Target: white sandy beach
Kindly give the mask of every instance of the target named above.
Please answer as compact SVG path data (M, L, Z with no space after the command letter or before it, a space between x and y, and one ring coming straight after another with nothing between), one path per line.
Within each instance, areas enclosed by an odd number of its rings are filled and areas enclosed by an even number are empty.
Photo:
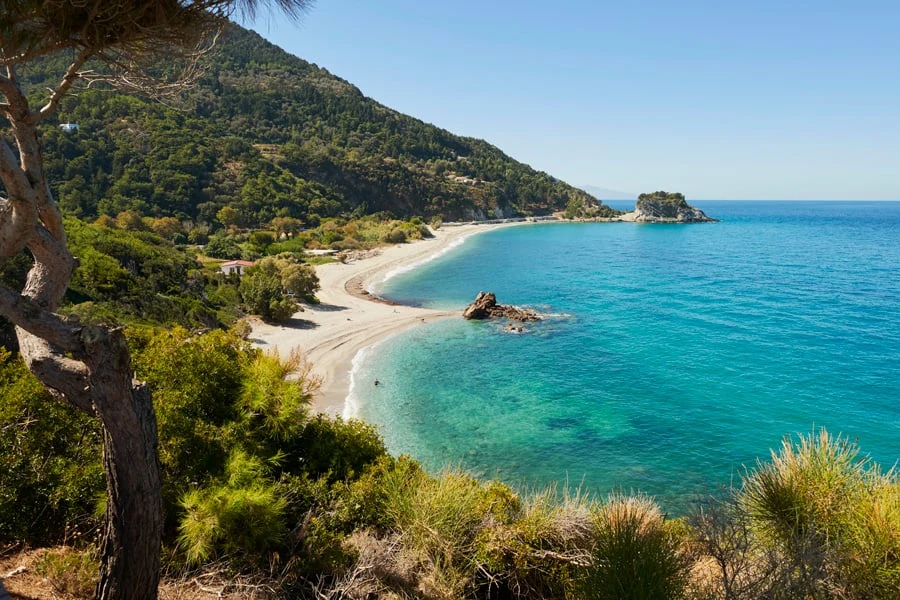
M300 350L312 365L314 373L322 378L322 387L313 404L313 410L330 414L342 414L349 389L353 357L361 350L392 334L421 323L461 314L457 311L441 311L389 304L369 299L361 291L382 280L391 271L423 261L440 253L470 235L505 226L505 224L489 225L465 225L438 229L432 239L382 248L378 255L351 263L330 263L315 267L322 287L317 294L320 305L303 305L304 311L296 314L291 322L282 326L263 324L254 325L251 338L256 345L267 350L276 349L285 358L295 349ZM478 291L473 289L473 298Z

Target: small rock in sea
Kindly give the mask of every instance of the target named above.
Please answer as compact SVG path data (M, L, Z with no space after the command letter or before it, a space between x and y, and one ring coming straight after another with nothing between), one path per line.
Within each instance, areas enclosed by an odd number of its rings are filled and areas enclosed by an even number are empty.
M473 303L466 307L463 313L463 317L468 320L474 319L478 320L490 318L506 318L512 320L524 322L529 322L542 320L542 318L535 310L497 304L495 294L491 292L486 293L481 290Z

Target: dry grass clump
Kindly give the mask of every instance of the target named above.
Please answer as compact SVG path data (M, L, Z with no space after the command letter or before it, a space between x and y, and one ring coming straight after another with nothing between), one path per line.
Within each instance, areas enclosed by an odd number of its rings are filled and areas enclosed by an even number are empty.
M60 547L45 551L35 562L34 567L36 572L47 580L54 591L69 597L86 599L92 598L98 582L99 561L93 551L85 550L79 550L69 547Z
M527 497L523 502L516 502L517 506L508 519L482 533L478 553L483 584L487 597L538 598L568 598L574 592L577 576L591 561L590 550L595 541L594 515L597 509L597 503L579 492L570 495L567 489L561 495L552 487Z
M588 599L618 599L622 598L675 599L687 597L693 560L684 530L675 522L667 521L653 500L642 495L630 496L615 494L610 497L597 516L597 541L592 552L593 561L582 583L582 597Z
M684 528L666 520L654 502L644 497L613 496L603 505L580 493L559 493L552 488L521 498L505 485L496 482L482 483L462 472L450 471L432 478L420 470L401 469L385 472L381 481L384 509L389 515L387 531L357 533L346 539L357 557L355 564L329 585L322 580L315 587L320 598L420 598L442 600L465 598L538 598L543 599L647 597L663 599L684 597L692 560L685 545Z
M463 597L471 592L477 567L475 560L478 536L482 530L494 521L489 489L471 476L458 471L449 471L436 478L421 477L417 485L392 489L389 509L403 544L400 559L416 565L419 594L426 598L447 599Z

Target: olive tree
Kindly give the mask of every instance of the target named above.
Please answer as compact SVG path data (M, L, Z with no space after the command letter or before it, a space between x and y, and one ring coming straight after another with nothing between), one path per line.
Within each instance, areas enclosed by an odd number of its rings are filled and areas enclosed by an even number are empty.
M196 78L198 58L213 47L217 34L235 10L251 15L262 2L245 0L4 0L0 14L0 255L0 264L25 251L33 262L22 290L0 286L0 314L15 325L21 353L29 368L55 396L101 420L103 431L103 463L107 480L106 520L100 549L101 569L97 598L156 598L159 575L162 518L155 415L147 386L134 379L126 340L120 329L86 325L56 314L77 261L68 250L61 215L54 201L43 163L40 132L43 122L54 114L61 100L76 86L106 84L124 90L161 95L179 91ZM55 86L34 104L38 92L24 88L18 74L36 60L53 55L67 57L68 64ZM297 16L307 3L303 0L270 0L292 16ZM185 68L170 79L161 76L153 61L178 57L165 63L169 72L173 63Z

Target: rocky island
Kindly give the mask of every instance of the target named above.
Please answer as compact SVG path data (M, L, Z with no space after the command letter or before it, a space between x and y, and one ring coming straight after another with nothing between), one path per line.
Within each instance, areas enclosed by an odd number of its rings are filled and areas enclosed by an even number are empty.
M621 216L619 220L624 221L642 223L685 223L718 222L718 220L707 216L702 210L691 206L687 203L683 194L679 193L668 193L663 190L648 194L641 194L638 198L634 211Z
M473 303L467 306L463 313L463 317L468 320L481 320L491 318L506 318L512 320L524 322L530 322L542 320L540 314L533 310L510 306L497 304L495 293L480 291Z

